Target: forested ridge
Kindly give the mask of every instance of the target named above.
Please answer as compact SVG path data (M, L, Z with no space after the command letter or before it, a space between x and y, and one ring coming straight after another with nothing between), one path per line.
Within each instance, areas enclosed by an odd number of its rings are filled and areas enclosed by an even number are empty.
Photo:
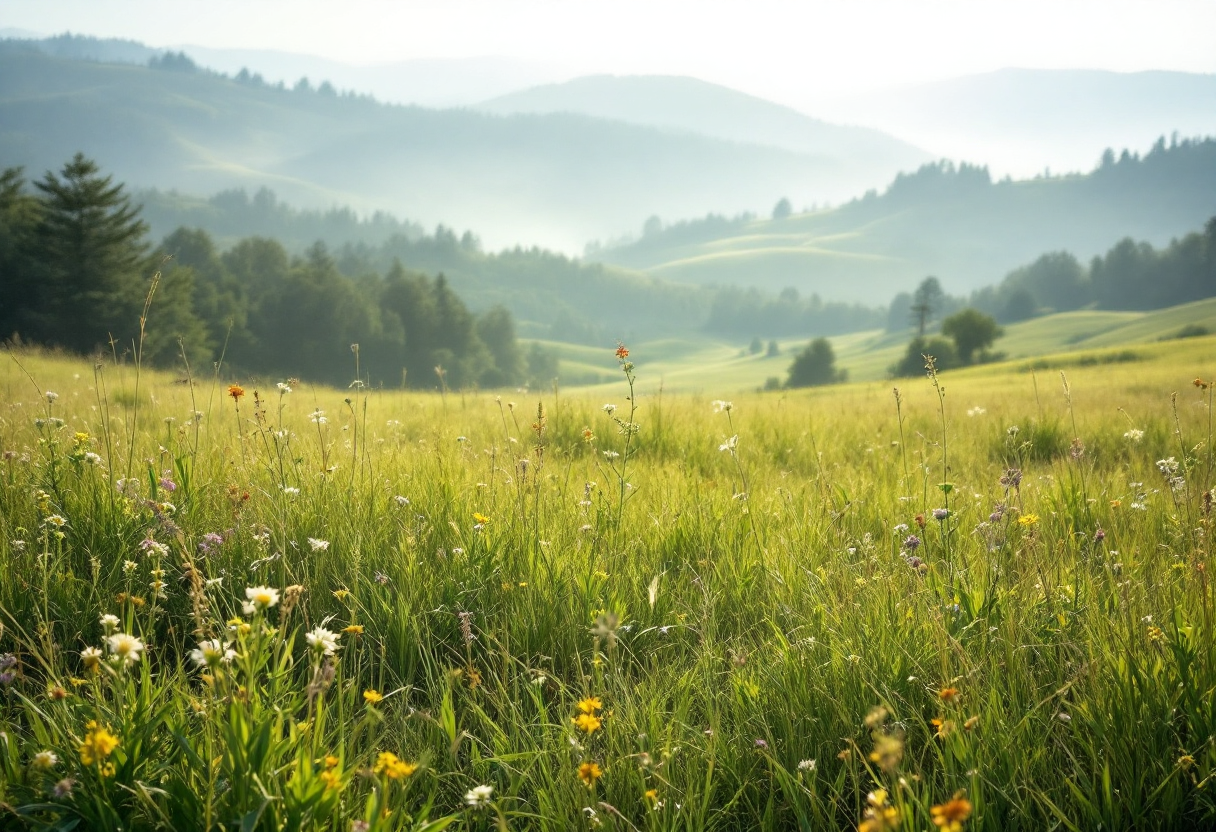
M126 190L80 153L59 170L28 184L19 169L9 168L0 177L0 334L20 340L88 354L103 350L128 355L139 349L141 359L155 365L207 367L221 359L237 372L284 377L293 376L345 386L353 382L422 388L513 385L528 382L547 383L556 372L555 359L536 350L526 356L516 340L514 319L505 308L494 306L475 316L442 275L432 277L392 262L381 272L344 273L321 241L295 257L276 239L248 236L221 252L206 230L178 228L155 247L148 239L147 226ZM146 307L146 326L141 339L140 320Z

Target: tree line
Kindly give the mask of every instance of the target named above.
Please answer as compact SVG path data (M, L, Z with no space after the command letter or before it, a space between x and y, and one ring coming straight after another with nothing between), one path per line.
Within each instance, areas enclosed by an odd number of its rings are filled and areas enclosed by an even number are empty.
M1216 217L1211 217L1202 230L1175 239L1159 250L1146 242L1125 238L1085 266L1073 254L1063 251L1046 253L1033 262L1010 273L999 286L985 288L973 294L970 304L1004 322L1024 320L1046 312L1070 311L1087 307L1114 310L1146 310L1163 308L1211 297L1216 291Z
M410 271L395 260L384 273L343 274L323 243L316 243L301 256L292 256L278 240L248 236L221 252L206 230L179 228L154 247L148 240L147 226L123 185L102 174L95 163L79 153L61 169L29 184L18 167L0 174L0 335L89 355L102 350L127 355L140 338L140 316L147 309L141 359L160 366L180 366L184 357L196 368L221 360L238 372L281 377L295 376L346 386L356 378L355 344L359 379L365 383L426 388L548 383L556 372L555 357L535 349L526 354L516 339L514 320L503 306L474 315L443 278Z

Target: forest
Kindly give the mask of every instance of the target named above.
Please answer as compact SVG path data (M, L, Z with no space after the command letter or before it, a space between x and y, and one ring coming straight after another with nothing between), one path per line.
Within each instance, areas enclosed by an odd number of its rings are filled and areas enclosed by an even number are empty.
M295 257L276 239L250 236L221 251L206 230L179 228L155 246L148 241L148 227L126 190L79 153L57 173L49 172L30 187L19 168L0 173L0 271L7 277L0 286L0 332L14 340L60 348L79 354L111 353L159 365L208 369L220 359L233 371L273 377L298 377L344 386L353 383L421 388L517 385L531 381L547 384L556 372L555 358L535 349L526 355L516 340L514 318L498 305L475 316L441 274L433 278L392 261L381 273L344 274L321 241Z

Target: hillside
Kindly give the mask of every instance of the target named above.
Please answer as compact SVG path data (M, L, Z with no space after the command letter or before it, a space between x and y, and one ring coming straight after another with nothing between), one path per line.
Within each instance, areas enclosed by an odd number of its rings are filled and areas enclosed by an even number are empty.
M911 169L931 159L927 152L877 130L832 124L803 114L796 110L695 78L672 76L600 76L585 76L563 83L540 86L498 97L477 105L478 110L500 114L574 113L587 116L709 136L730 141L761 145L834 158L844 166L857 169L859 177L879 175L884 181L902 170Z
M1110 363L1126 363L1179 353L1179 342L1175 340L1189 325L1216 334L1216 298L1150 312L1073 312L1050 315L1006 327L1006 333L993 348L1006 354L1005 362L952 371L977 376L1009 370L1047 370ZM705 334L685 337L662 337L629 345L644 374L646 392L656 392L661 383L664 392L699 392L715 396L760 388L770 377L784 381L794 354L805 346L806 339L782 339L778 356L750 355L743 344ZM831 338L839 367L847 370L851 382L875 382L889 380L888 368L903 355L910 333L858 332ZM619 381L611 371L604 369L596 351L555 344L562 356L561 377L586 383L611 385ZM1216 335L1208 335L1197 340L1216 345ZM1188 369L1189 377L1207 370L1196 367Z
M708 218L650 230L633 244L588 248L589 256L673 280L706 284L752 284L776 291L787 286L828 299L873 302L912 288L924 275L936 275L949 293L961 294L998 281L1011 270L1050 250L1069 250L1083 260L1105 251L1113 242L1126 236L1160 245L1199 226L1216 213L1216 139L1156 145L1145 157L1113 157L1091 174L994 182L985 169L947 164L929 165L913 174L899 176L881 196L874 192L834 210L797 214L781 220Z
M864 156L850 169L838 154L830 157L568 114L497 116L479 112L384 105L364 97L337 94L332 88L278 88L247 78L241 81L210 73L60 59L10 41L0 47L0 165L22 165L35 174L55 167L80 150L134 188L153 187L203 194L234 187L271 187L283 198L304 208L349 205L358 211L389 210L426 224L478 229L491 248L523 242L576 251L590 238L615 236L636 227L649 215L688 216L711 211L768 210L784 195L799 205L842 196L874 178L858 179Z

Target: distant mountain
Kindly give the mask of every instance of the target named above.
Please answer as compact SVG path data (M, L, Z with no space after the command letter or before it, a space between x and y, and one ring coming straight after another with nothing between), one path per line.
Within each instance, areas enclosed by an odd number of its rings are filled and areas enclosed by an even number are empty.
M776 147L795 152L837 158L853 169L867 166L870 177L884 182L901 170L912 169L931 158L925 151L873 129L836 125L810 117L788 107L690 77L668 76L623 76L601 75L578 78L564 83L541 86L495 98L478 105L477 109L498 114L571 113L702 135L737 142Z
M12 41L0 43L0 165L24 165L34 176L55 168L81 150L129 185L207 194L228 188L269 186L294 206L319 208L346 204L359 211L386 210L425 223L477 229L491 249L524 241L577 252L588 239L610 237L638 227L647 216L680 217L713 211L768 210L783 196L800 205L843 198L873 176L869 157L813 154L570 114L496 116L489 113L382 105L366 97L337 94L332 87L278 88L247 75L235 80L175 62L156 67L54 58L37 49Z
M775 291L792 286L804 295L817 293L825 300L884 302L897 292L910 290L926 275L936 275L949 293L962 294L999 281L1010 271L1049 251L1067 250L1084 260L1107 251L1113 242L1127 236L1159 246L1201 226L1216 213L1216 139L1168 144L1160 140L1145 157L1111 154L1092 174L1013 181L993 181L985 168L939 163L897 178L882 195L873 193L833 210L798 214L779 220L728 220L718 217L650 228L631 244L588 248L589 258L638 270L669 280L710 285L753 285Z
M263 50L216 49L191 45L176 46L201 65L234 76L243 69L262 75L268 83L283 82L291 87L303 76L315 85L327 80L339 89L368 94L383 102L431 107L460 107L473 105L487 98L567 77L568 72L548 64L507 58L483 57L459 59L420 59L355 66L314 56Z
M1216 75L1158 71L1129 73L1089 70L1008 69L829 102L806 102L825 117L879 128L929 149L941 156L990 165L997 175L1033 176L1049 168L1056 173L1091 171L1105 147L1145 151L1158 136L1178 133L1182 138L1216 135Z

